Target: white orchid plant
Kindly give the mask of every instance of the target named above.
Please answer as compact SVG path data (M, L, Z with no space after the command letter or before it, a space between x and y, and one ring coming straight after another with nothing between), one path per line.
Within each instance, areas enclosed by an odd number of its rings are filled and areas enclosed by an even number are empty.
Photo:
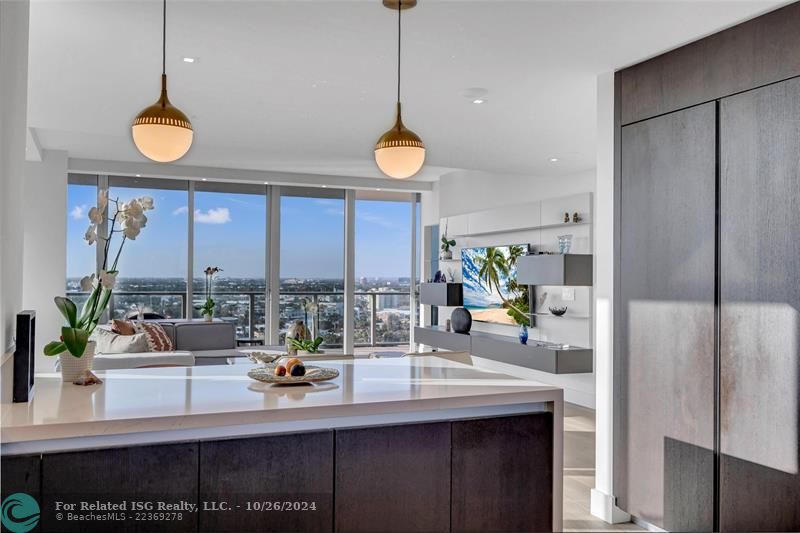
M45 355L54 356L68 351L73 357L82 357L91 334L97 325L110 300L118 272L117 265L126 240L135 240L147 223L145 212L154 208L153 198L147 196L133 199L127 202L120 202L118 198L109 200L107 190L101 190L98 195L97 206L90 208L88 215L90 225L85 233L84 238L90 246L96 243L103 244L102 266L99 273L83 277L80 282L81 291L91 292L79 315L76 304L67 297L54 297L55 304L68 323L62 328L60 340L48 343L44 349ZM105 222L110 201L114 207L114 214L107 219L111 226L107 237L98 234L98 227ZM115 236L121 236L119 246L113 256L113 261L109 262Z

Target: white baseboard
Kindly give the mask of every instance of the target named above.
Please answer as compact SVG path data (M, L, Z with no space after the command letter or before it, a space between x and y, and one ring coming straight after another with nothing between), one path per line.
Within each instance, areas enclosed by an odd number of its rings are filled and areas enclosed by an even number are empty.
M631 516L627 513L616 506L615 502L615 498L596 489L591 489L590 511L592 515L605 521L610 524L625 523L631 521Z

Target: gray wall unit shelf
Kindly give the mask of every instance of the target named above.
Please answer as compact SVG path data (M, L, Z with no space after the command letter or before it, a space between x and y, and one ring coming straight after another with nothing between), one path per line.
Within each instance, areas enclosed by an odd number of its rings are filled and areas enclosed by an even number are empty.
M528 345L523 345L514 337L474 331L467 334L460 334L446 331L440 327L415 327L415 340L423 344L453 351L464 351L476 356L555 374L576 373L591 373L593 369L593 349L574 347L563 348L559 345L530 340Z
M426 283L421 283L420 290L420 303L427 305L445 306L454 307L463 306L463 287L461 283Z
M593 256L589 254L543 254L539 255L529 255L518 258L517 267L517 281L522 284L533 285L566 286L591 286L593 282Z
M446 331L442 326L433 326L431 327L415 327L415 342L440 348L451 351L458 352L471 352L471 335Z

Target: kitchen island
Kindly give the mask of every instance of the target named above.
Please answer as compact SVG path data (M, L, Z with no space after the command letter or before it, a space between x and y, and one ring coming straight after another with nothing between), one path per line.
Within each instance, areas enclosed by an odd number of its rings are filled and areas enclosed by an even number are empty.
M104 384L85 388L61 383L59 374L38 374L31 403L2 405L3 495L24 491L41 502L41 531L106 531L110 529L145 531L557 531L561 529L563 398L561 389L472 366L468 357L461 362L431 355L396 359L314 361L315 365L339 369L338 379L313 385L275 387L247 378L248 364L182 368L159 368L97 372ZM65 521L65 508L75 504L74 521ZM80 510L89 501L101 507Z

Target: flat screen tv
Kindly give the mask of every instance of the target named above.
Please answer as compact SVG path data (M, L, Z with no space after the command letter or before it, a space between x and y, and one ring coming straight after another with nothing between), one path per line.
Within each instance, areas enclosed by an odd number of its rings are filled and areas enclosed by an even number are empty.
M529 326L527 286L519 286L516 281L516 260L527 253L527 245L511 245L505 246L470 248L461 248L464 307L470 310L473 320L485 322L514 325L524 323Z

